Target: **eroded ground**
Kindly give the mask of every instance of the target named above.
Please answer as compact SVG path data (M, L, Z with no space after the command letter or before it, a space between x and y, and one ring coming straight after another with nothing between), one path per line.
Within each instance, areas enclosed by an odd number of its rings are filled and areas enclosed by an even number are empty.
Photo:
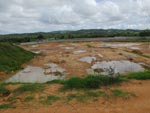
M129 69L133 66L137 67L141 70L142 69L149 69L150 61L150 43L113 43L93 42L89 42L81 43L50 43L31 45L26 45L22 47L28 50L38 53L39 55L35 57L32 61L24 65L25 69L23 72L23 76L27 75L32 74L36 75L34 69L38 72L39 70L45 74L44 76L55 76L53 75L60 76L65 75L66 78L69 78L73 76L77 76L81 77L86 75L94 71L102 71L97 69L91 70L93 66L97 63L106 62L117 61L121 61L121 65L123 65L122 62L126 64L125 68L128 73ZM110 96L107 98L100 96L96 98L92 98L85 102L79 102L74 99L66 103L67 96L71 94L79 94L83 92L78 91L74 91L60 92L59 90L62 86L58 84L47 85L44 91L32 94L28 93L17 95L15 101L8 99L13 96L12 94L5 98L0 98L0 103L2 104L8 101L14 102L15 108L3 109L0 110L0 113L149 113L150 109L149 104L150 106L150 101L149 97L150 93L150 80L143 81L131 80L133 81L121 83L123 84L98 89L96 90L105 92ZM118 89L135 94L137 96L132 96L128 98L117 97L115 98L110 92L114 89ZM49 95L54 95L62 98L57 101L47 105L43 104L40 100L47 97ZM8 85L7 88L13 91L21 85ZM26 96L33 96L34 100L29 101L25 101ZM28 69L28 65L29 66L34 67ZM17 75L17 76L19 80L19 75Z
M129 61L135 63L139 63L143 65L141 66L148 68L150 64L150 44L148 43L113 43L93 42L89 42L83 43L46 43L44 44L28 45L22 47L26 49L37 53L40 53L40 55L36 57L33 61L28 64L30 65L44 67L45 63L46 64L54 63L58 65L67 71L65 73L66 77L77 76L84 76L88 74L91 68L96 62L107 61Z

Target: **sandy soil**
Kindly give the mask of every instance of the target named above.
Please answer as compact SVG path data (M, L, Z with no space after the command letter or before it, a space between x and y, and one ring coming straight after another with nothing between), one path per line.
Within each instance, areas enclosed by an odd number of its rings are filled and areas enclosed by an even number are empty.
M132 82L124 83L120 86L113 86L108 88L113 89L121 89L125 91L132 92L136 94L136 97L131 97L127 99L117 98L111 98L111 97L108 99L99 98L98 100L92 100L85 103L81 103L76 101L72 101L68 103L62 102L63 101L56 102L51 105L47 106L40 106L37 104L33 102L31 102L28 106L24 107L19 107L11 109L1 110L0 109L0 113L149 113L150 109L150 98L149 100L150 91L149 86L150 88L150 81L130 81ZM61 86L57 85L52 85L48 87L46 91L53 94L60 93L56 90ZM19 103L18 106L24 103Z
M107 46L107 43L99 42L88 42L74 43L70 43L64 42L66 43L49 43L43 44L31 45L21 46L24 48L31 51L37 52L41 52L41 55L37 57L33 60L28 65L40 66L43 67L45 63L46 64L51 63L55 63L59 65L61 67L67 70L67 77L76 76L83 76L87 74L87 69L89 69L94 62L98 61L102 61L121 60L129 60L133 62L142 63L146 63L144 64L150 65L150 48L149 43L133 43L136 45L130 46L121 46L117 47L117 44L129 44L127 43L109 43L110 44L116 45L116 47L108 47L104 45L106 44ZM86 56L95 56L97 60L92 62L91 64L85 63L78 60L81 58ZM73 52L80 50L86 50L86 52L84 53L78 54L74 54ZM136 55L135 53L136 51Z
M70 43L64 42L66 43L51 43L31 45L21 46L28 50L36 52L40 52L40 55L36 57L30 62L23 66L30 65L44 67L45 64L54 63L58 64L61 67L67 70L66 77L79 76L83 76L87 75L86 69L89 69L94 62L99 61L123 60L129 60L133 62L142 63L146 63L144 64L150 65L150 48L149 43L135 43L140 45L135 45L131 47L110 47L102 46L105 44L101 42L94 42ZM17 97L21 100L16 103L16 108L7 109L3 110L0 110L0 113L150 113L150 101L149 97L150 93L150 80L146 81L133 81L121 84L120 86L114 86L103 89L105 90L116 89L120 89L131 92L135 93L138 97L132 97L127 99L117 98L112 97L108 99L100 98L95 100L91 100L85 103L81 103L76 101L72 101L68 103L61 101L56 102L51 105L47 106L43 106L37 102L32 102L26 103L22 100L27 94L20 95ZM71 92L61 93L57 90L62 86L60 85L50 85L42 92L38 93L34 95L37 99L38 97L47 95L52 94L62 96L66 95ZM88 56L92 56L96 56L97 60L89 64L77 60L83 57ZM7 86L10 90L16 89L20 85L11 85ZM74 54L73 52L79 50L86 50L86 52L81 54ZM7 99L3 98L0 98L0 103L2 103ZM112 43L115 44L126 44L124 43ZM0 75L4 75L1 72Z

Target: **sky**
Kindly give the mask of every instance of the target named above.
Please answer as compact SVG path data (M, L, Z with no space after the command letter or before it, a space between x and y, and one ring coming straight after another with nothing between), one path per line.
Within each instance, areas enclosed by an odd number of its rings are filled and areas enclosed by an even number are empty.
M90 29L111 29L109 28L118 29L150 29L150 0L0 0L0 34L14 33L18 33L41 32L46 32L62 30L69 30Z

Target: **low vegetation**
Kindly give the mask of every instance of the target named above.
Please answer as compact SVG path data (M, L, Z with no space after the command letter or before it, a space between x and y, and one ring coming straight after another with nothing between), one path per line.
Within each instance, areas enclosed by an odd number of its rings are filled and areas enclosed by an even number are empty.
M112 37L123 36L132 37L139 36L142 38L138 40L150 41L143 38L150 35L150 30L134 30L126 29L128 30L114 29L106 29L108 30L102 29L88 29L86 30L82 29L84 30L72 31L61 31L45 33L34 33L18 34L12 34L4 35L0 35L0 42L9 42L16 43L29 42L43 40L43 39L50 40L55 40L59 39L63 40L67 39L84 38L90 38L108 37ZM137 42L137 39L136 40Z
M64 88L67 89L94 89L98 88L102 86L106 86L119 83L123 81L124 80L119 77L120 76L113 77L101 75L90 75L83 78L75 77L69 79L64 82Z
M15 107L10 104L1 104L0 107L0 109L4 109L13 108Z
M57 101L60 100L60 97L53 95L49 95L45 98L42 98L42 100L40 102L43 104L49 105L52 104L52 103Z
M123 76L129 79L133 79L142 80L146 80L150 79L150 71L148 70L149 71L140 72L132 73L128 73L130 74Z
M113 95L113 96L118 97L120 97L126 99L133 96L137 96L133 93L132 93L124 91L117 89L115 89L111 91Z
M0 71L7 72L15 71L19 69L21 69L21 65L24 63L28 62L30 60L34 57L34 54L19 47L13 44L5 43L0 43Z
M14 93L19 94L27 92L39 92L44 90L44 84L41 84L35 83L33 84L24 84L18 88L13 91Z

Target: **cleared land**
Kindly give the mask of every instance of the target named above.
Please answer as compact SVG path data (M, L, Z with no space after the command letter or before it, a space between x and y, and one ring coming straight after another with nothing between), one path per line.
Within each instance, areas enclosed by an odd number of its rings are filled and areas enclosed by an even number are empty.
M150 109L149 104L150 106L149 94L150 96L150 80L135 80L136 79L149 79L149 71L141 73L131 74L124 78L130 78L135 79L125 81L119 84L108 85L100 85L100 87L95 89L80 89L81 86L74 86L75 82L72 87L77 87L77 89L69 90L64 90L65 83L59 81L37 84L6 84L2 83L0 89L1 92L4 92L0 96L0 113L42 113L93 113L149 113ZM62 43L46 43L31 45L22 45L21 47L27 50L34 52L38 54L34 59L27 63L22 66L25 68L29 66L38 67L44 69L46 76L51 76L49 75L54 74L57 76L61 76L65 75L65 78L72 78L73 76L80 77L85 77L89 73L93 72L96 73L105 71L103 70L89 70L92 66L98 62L121 61L128 61L133 62L135 67L140 65L142 68L149 69L150 63L150 43L122 43L116 42L112 43L94 42L88 42L72 43L64 42ZM28 69L23 72L27 75L31 73L33 68L32 69ZM50 71L46 64L50 64L52 70ZM75 81L81 81L78 77ZM130 71L127 67L126 73ZM68 84L72 84L72 82L68 82ZM134 71L134 68L130 69ZM137 76L142 76L141 78ZM65 69L65 71L61 70ZM91 82L95 81L95 79Z

